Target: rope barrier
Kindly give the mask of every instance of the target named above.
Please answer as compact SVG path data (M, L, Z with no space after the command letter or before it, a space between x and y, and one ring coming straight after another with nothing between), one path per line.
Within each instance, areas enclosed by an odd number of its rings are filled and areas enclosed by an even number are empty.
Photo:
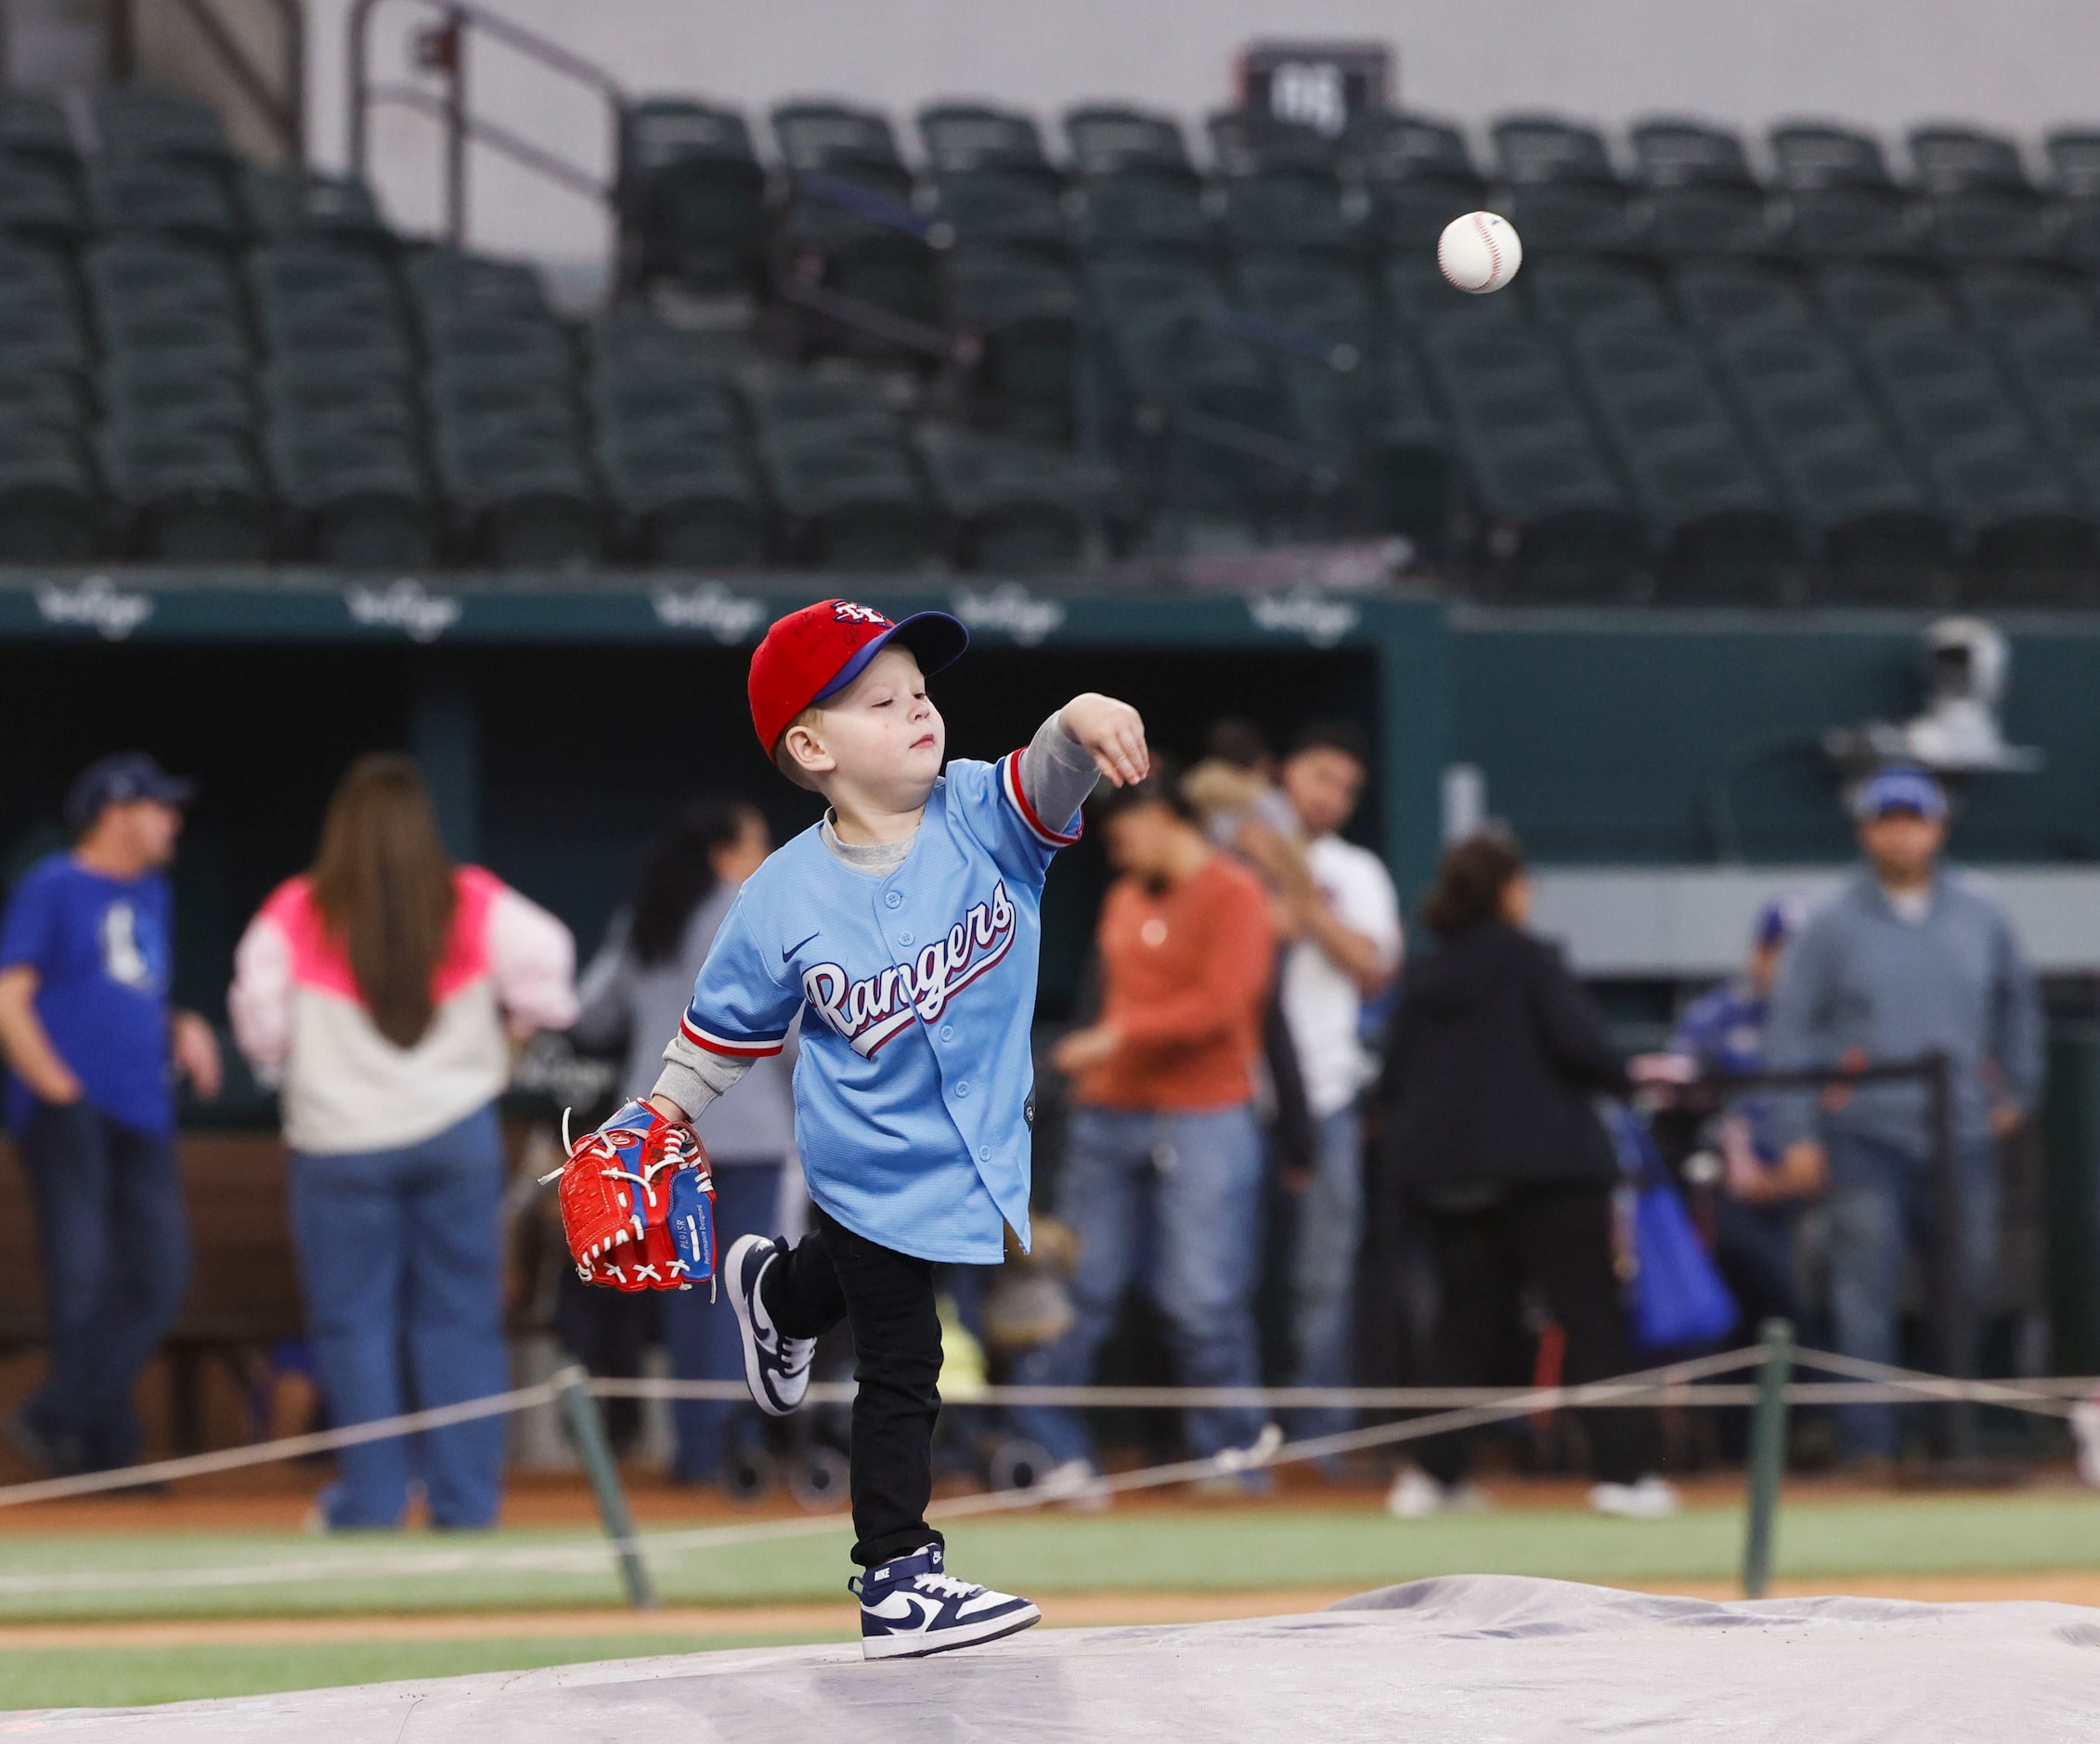
M1761 1364L1764 1351L1750 1347L1672 1363L1593 1384L1518 1390L1484 1388L1396 1388L982 1387L948 1402L1158 1409L1227 1406L1347 1406L1358 1409L1428 1411L1426 1415L1283 1443L1260 1467L1321 1460L1558 1410L1752 1404L1759 1387L1713 1379ZM234 1587L517 1571L598 1573L624 1555L675 1555L732 1545L828 1535L850 1527L844 1510L801 1517L621 1534L583 1543L381 1551L213 1567L0 1575L0 1596ZM0 1507L70 1498L263 1464L554 1403L561 1384L550 1382L481 1399L328 1431L101 1473L0 1488ZM1816 1350L1800 1350L1798 1366L1848 1376L1836 1382L1792 1382L1782 1390L1788 1403L1905 1403L1962 1399L2058 1417L2100 1390L2093 1377L2046 1377L2016 1382L1966 1382ZM1101 1476L1081 1486L1018 1490L950 1498L928 1508L928 1520L957 1520L1102 1499L1257 1469L1243 1453L1228 1452ZM588 1387L598 1398L743 1399L741 1383L599 1380ZM811 1387L813 1401L849 1403L855 1390L849 1383Z
M1523 1391L1489 1387L1370 1387L984 1386L950 1390L943 1402L951 1406L1030 1406L1085 1409L1326 1408L1368 1411L1448 1411L1529 1400L1512 1414L1606 1406L1735 1406L1755 1402L1756 1386L1696 1384L1701 1376L1753 1366L1760 1353L1747 1347L1583 1387ZM558 1388L550 1381L496 1395L329 1430L100 1472L0 1487L0 1508L89 1496L298 1459L375 1441L553 1404ZM1805 1348L1795 1355L1796 1365L1852 1377L1842 1383L1795 1382L1785 1390L1789 1403L1886 1403L1968 1401L2067 1418L2079 1402L2100 1395L2100 1377L2041 1377L2013 1381L1964 1381ZM749 1397L744 1382L599 1379L588 1384L593 1398L740 1401ZM812 1385L811 1404L850 1404L856 1390L850 1382Z

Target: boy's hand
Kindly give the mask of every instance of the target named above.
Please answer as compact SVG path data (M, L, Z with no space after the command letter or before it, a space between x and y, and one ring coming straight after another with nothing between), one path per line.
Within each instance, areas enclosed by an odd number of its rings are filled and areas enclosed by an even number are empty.
M1090 753L1098 770L1119 787L1143 781L1150 767L1143 721L1132 706L1096 693L1084 693L1065 704L1058 720L1065 735Z

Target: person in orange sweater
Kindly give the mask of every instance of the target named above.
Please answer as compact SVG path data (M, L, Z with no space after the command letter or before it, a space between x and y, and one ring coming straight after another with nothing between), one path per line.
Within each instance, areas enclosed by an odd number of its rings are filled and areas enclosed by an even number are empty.
M1064 1038L1052 1061L1073 1079L1073 1110L1056 1209L1079 1237L1080 1256L1071 1288L1076 1319L1069 1333L1024 1357L1014 1377L1020 1385L1083 1385L1129 1285L1140 1278L1165 1319L1181 1382L1212 1387L1260 1384L1251 1306L1259 1259L1264 1151L1252 1100L1275 950L1268 897L1257 879L1214 848L1186 809L1170 774L1157 765L1146 782L1103 796L1094 814L1118 878L1107 896L1096 931L1104 993L1098 1020ZM1264 1462L1282 1438L1257 1409L1192 1410L1185 1428L1192 1451L1236 1474ZM1080 1496L1097 1473L1091 1438L1077 1412L1034 1407L1017 1413L1016 1428L1050 1452L1052 1487Z

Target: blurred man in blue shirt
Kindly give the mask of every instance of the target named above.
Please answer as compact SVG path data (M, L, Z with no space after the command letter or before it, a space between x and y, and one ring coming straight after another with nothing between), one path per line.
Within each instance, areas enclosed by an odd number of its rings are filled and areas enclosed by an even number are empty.
M182 1072L204 1098L217 1094L221 1069L212 1029L199 1015L171 1010L172 897L166 876L191 789L142 753L125 753L95 762L74 782L64 811L75 845L32 866L17 883L0 924L0 1047L8 1063L5 1102L32 1188L46 1300L50 1373L6 1427L17 1450L49 1474L111 1468L136 1460L141 1433L130 1399L134 1381L176 1315L190 1274L188 1232L175 1152L174 1073Z
M2028 1117L2042 1091L2043 1022L2038 992L2003 905L1978 882L1939 864L1947 835L1947 800L1937 780L1924 769L1896 765L1865 781L1854 800L1857 835L1867 865L1803 930L1782 965L1771 996L1768 1054L1774 1068L1848 1069L1944 1054L1951 1064L1951 1110L1964 1276L1959 1282L1979 1311L1986 1309L1997 1259L1998 1144ZM1804 1176L1829 1171L1831 1307L1835 1345L1842 1354L1885 1363L1896 1360L1899 1288L1908 1254L1930 1254L1937 1217L1929 1089L1913 1080L1773 1098L1782 1168ZM1838 1411L1841 1447L1849 1459L1885 1464L1898 1451L1895 1415L1888 1406L1855 1405Z

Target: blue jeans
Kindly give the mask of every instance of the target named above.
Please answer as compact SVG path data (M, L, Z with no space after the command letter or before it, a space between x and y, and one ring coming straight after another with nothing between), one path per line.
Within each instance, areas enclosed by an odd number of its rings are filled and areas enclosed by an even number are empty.
M142 1434L130 1397L136 1378L176 1318L191 1274L188 1230L173 1136L142 1133L121 1124L83 1100L64 1105L40 1103L20 1136L20 1152L34 1196L39 1256L45 1284L51 1371L21 1410L22 1420L52 1449L61 1469L105 1469L130 1464L137 1458Z
M1130 1112L1082 1106L1073 1110L1057 1212L1076 1231L1081 1254L1071 1289L1076 1322L1062 1337L1026 1354L1013 1377L1020 1385L1084 1385L1131 1283L1142 1281L1163 1317L1181 1384L1203 1386L1249 1386L1260 1384L1251 1304L1259 1262L1263 1165L1262 1138L1250 1106L1199 1113ZM1192 1410L1186 1417L1186 1440L1199 1457L1251 1444L1263 1429L1265 1413L1251 1408ZM1057 1462L1095 1455L1091 1437L1076 1411L1036 1407L1015 1411L1016 1432L1038 1441Z
M1353 1103L1316 1121L1315 1175L1301 1199L1290 1281L1295 1363L1292 1384L1299 1386L1340 1387L1348 1385L1351 1369L1352 1309L1363 1211L1362 1125L1359 1109ZM1346 1431L1355 1414L1346 1408L1305 1408L1293 1414L1293 1435L1311 1438Z
M743 1381L744 1368L739 1327L726 1297L699 1287L688 1292L671 1292L661 1296L666 1343L673 1374L681 1380ZM745 1234L772 1231L784 1173L781 1164L729 1162L715 1167L718 1254L725 1256L731 1243ZM680 1482L708 1482L717 1479L724 1451L725 1430L732 1416L745 1408L735 1401L679 1400L672 1407L678 1445L671 1475Z
M507 1351L501 1329L498 1213L506 1164L492 1105L417 1144L362 1153L293 1153L290 1196L293 1234L318 1378L334 1425L347 1425L499 1393L509 1385ZM414 1467L424 1481L432 1522L441 1527L473 1528L493 1525L500 1503L506 1419L498 1415L430 1431L415 1437ZM339 1455L339 1482L322 1500L332 1528L397 1526L406 1508L412 1454L407 1439L395 1438L344 1449Z
M1931 1161L1864 1136L1838 1132L1828 1141L1831 1169L1829 1260L1831 1307L1835 1347L1843 1355L1888 1364L1897 1360L1899 1306L1906 1256L1913 1247L1929 1262L1936 1221ZM1973 1324L1980 1327L1995 1269L1998 1199L1995 1149L1987 1143L1958 1151L1956 1163L1963 1224L1962 1252ZM1846 1456L1894 1456L1899 1448L1895 1409L1885 1405L1850 1405L1837 1408L1840 1446Z

